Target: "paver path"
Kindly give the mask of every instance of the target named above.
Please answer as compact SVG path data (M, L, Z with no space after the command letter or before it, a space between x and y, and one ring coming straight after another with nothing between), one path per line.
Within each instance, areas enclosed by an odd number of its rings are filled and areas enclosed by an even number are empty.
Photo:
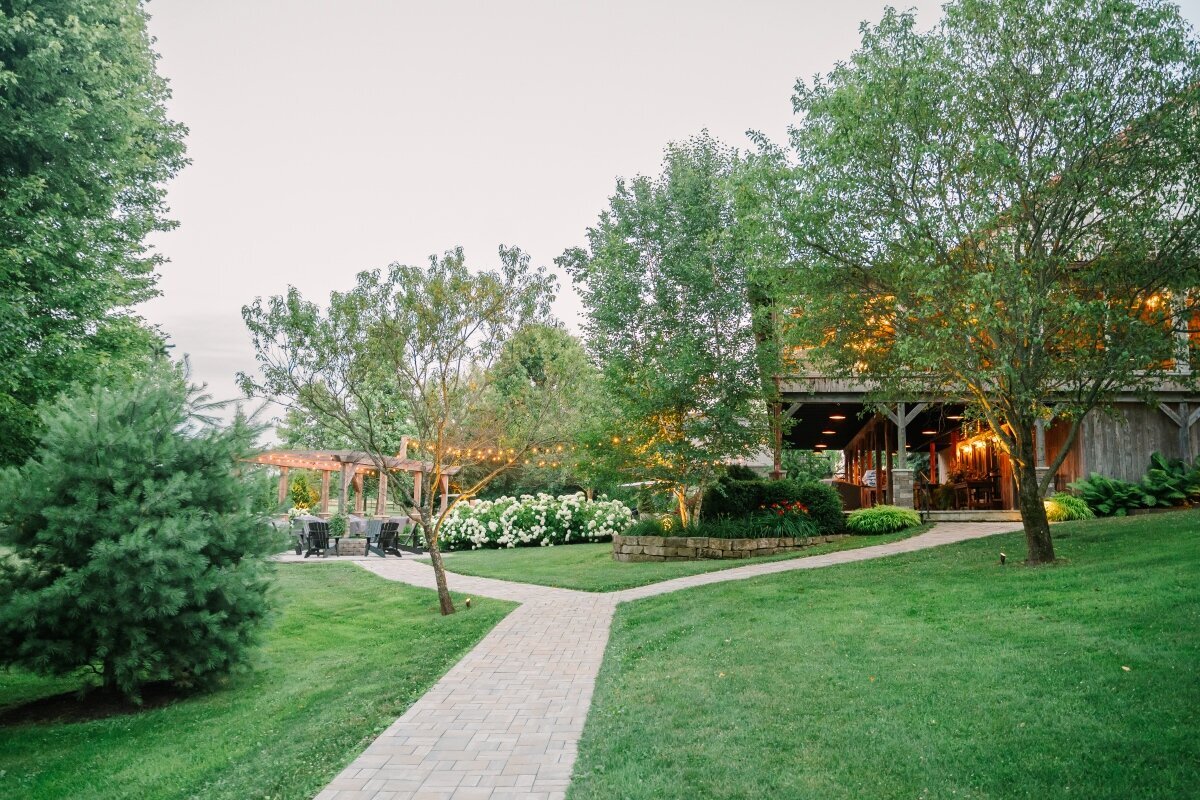
M323 790L316 800L400 800L404 798L487 799L564 798L617 603L701 585L877 558L1015 530L1019 523L941 523L922 535L893 543L783 561L756 564L680 578L611 593L593 593L449 574L451 590L522 603ZM432 568L411 560L355 559L359 565L383 577L422 587L434 587Z

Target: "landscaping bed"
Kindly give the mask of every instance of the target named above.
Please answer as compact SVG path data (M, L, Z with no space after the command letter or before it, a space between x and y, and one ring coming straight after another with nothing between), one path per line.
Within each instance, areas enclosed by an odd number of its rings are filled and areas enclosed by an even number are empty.
M622 562L689 561L704 559L739 559L768 556L799 551L821 543L827 543L846 538L845 534L796 538L792 537L741 538L632 536L614 536L612 540L613 559Z

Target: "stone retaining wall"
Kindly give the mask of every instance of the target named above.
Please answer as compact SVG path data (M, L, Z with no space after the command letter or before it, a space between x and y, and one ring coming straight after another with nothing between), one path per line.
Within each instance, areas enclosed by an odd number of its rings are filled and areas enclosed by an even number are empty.
M732 559L771 555L795 551L820 543L845 538L845 534L804 538L775 538L729 539L697 537L613 536L613 560L625 562L673 561L709 559Z

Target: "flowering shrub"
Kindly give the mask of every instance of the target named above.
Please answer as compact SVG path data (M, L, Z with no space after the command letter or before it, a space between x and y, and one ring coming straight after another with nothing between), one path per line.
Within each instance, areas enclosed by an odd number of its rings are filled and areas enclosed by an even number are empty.
M761 534L772 536L794 538L815 536L818 532L818 527L812 519L807 505L797 500L786 500L761 506L752 519L755 529Z
M523 495L519 498L503 497L493 501L481 501L473 506L458 505L443 525L440 536L441 548L446 551L487 548L509 548L521 546L552 546L556 544L609 541L613 535L622 533L632 522L632 512L620 501L601 499L589 502L582 493L555 497L547 494Z

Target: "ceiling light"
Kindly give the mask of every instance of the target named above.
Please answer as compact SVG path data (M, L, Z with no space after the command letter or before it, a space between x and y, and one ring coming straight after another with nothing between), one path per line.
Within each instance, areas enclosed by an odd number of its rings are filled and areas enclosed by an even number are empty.
M921 432L924 435L936 435L938 432L935 430L925 430Z
M955 420L955 421L964 419L962 415L948 415L946 418L950 420Z
M834 414L829 417L832 421L833 420L841 421L846 419L845 415L838 414Z
M829 446L827 444L823 443L818 443L813 446L817 449L821 449L826 448Z
M835 435L837 431L833 430L824 430L820 432L824 435Z

